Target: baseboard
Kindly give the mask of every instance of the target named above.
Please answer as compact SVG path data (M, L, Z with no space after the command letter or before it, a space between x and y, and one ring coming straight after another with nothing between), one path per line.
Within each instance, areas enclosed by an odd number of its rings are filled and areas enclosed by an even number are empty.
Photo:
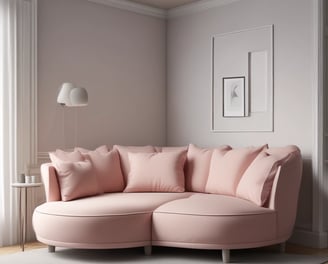
M327 248L328 246L328 233L326 232L317 232L306 230L299 229L295 229L293 234L291 238L290 238L288 242L313 248Z

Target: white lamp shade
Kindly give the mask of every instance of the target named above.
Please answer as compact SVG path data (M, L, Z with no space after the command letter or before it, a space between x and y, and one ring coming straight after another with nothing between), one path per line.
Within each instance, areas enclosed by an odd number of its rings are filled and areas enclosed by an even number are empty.
M70 92L70 100L71 106L87 106L88 104L88 94L85 88L77 87L75 88L73 88Z
M74 87L75 86L71 83L63 83L59 92L57 99L57 103L62 104L60 105L70 106L71 104L70 98L70 94Z
M71 83L63 83L59 92L57 99L57 103L58 103L64 106L73 107L80 106L84 106L88 105L88 94L85 88L77 87L73 87L75 86Z

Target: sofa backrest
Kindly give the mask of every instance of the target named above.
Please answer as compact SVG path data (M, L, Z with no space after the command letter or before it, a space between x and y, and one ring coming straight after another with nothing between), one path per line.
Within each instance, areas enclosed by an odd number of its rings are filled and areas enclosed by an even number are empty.
M280 219L284 219L284 215L290 219L286 222L291 222L295 221L296 212L299 189L301 179L302 165L302 160L300 150L295 146L288 146L280 148L266 148L265 146L260 149L266 152L266 156L272 156L276 162L273 167L269 167L269 173L274 173L273 177L269 178L269 187L268 198L264 200L264 204L262 206L283 212ZM185 165L185 185L186 191L197 192L206 192L205 187L207 183L213 149L202 149L190 144L189 147L154 147L150 146L140 147L133 147L115 146L114 149L117 149L120 155L120 161L125 181L129 171L129 167L128 152L155 152L178 151L183 149L188 150ZM43 179L47 201L56 201L61 200L60 186L57 179L57 174L55 169L51 163L41 165L42 180ZM215 149L220 149L224 153L232 149L230 146L223 146ZM254 189L250 187L250 192L254 192Z
M265 206L273 210L277 211L277 216L278 236L284 238L288 239L292 232L296 217L298 201L302 175L302 159L300 150L295 146L288 146L284 148L271 148L270 153L279 155L283 155L286 151L290 154L288 158L279 168L274 180L271 192L270 197Z
M57 177L56 170L53 165L52 163L45 163L41 165L41 171L42 181L44 185L45 193L47 202L55 201L59 201L61 200L61 196L60 189Z

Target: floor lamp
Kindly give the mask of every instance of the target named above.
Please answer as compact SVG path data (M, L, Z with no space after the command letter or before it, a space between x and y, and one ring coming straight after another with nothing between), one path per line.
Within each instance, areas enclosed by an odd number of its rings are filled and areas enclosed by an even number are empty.
M86 89L81 87L75 87L74 84L70 83L63 83L61 86L60 90L57 97L57 103L64 107L76 107L87 106L88 104L88 94ZM76 109L75 113L74 138L74 142L75 146L77 144L76 140L77 134L77 123L78 117L77 115L78 113ZM63 136L65 139L65 128L64 111L63 114L63 132L64 130Z

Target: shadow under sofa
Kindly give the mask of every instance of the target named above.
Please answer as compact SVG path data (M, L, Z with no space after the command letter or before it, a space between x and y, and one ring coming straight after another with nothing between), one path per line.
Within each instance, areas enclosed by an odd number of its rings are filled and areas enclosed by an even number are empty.
M42 164L41 169L42 177L45 188L47 202L37 207L33 215L33 225L38 241L49 245L49 251L54 252L56 246L61 247L94 249L140 247L145 247L145 254L150 255L152 246L163 246L201 249L222 250L222 258L225 263L230 262L230 250L234 249L251 248L284 243L288 240L292 233L296 215L298 195L301 178L302 164L301 154L298 148L294 146L289 146L282 148L273 148L266 150L270 154L284 157L284 162L277 166L268 198L261 207L253 202L236 196L192 191L188 190L184 192L123 192L107 193L65 201L61 200L61 188L58 178L58 173L52 163ZM126 153L119 152L121 167L126 167ZM187 175L186 167L190 161L188 157L190 146L186 150L186 158L183 170Z

